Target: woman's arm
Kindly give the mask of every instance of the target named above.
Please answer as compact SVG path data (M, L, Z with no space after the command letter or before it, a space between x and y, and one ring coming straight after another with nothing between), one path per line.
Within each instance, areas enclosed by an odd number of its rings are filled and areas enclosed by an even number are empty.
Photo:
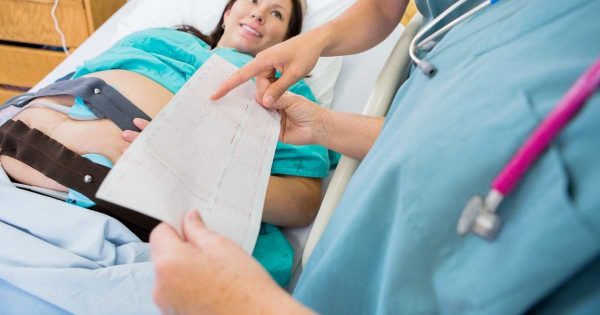
M291 176L271 176L269 180L263 214L263 221L269 223L279 226L294 227L310 225L318 210L321 198L321 179Z
M384 120L384 117L372 117L350 113L336 112L329 110L323 110L323 121L320 125L322 126L316 134L315 142L328 148L335 151L361 161L371 148L382 129Z

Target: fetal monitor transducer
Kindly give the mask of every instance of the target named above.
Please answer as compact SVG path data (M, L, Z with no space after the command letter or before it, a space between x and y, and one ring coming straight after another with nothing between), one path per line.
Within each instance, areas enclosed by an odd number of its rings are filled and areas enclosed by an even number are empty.
M478 195L471 198L467 203L458 221L457 231L460 236L471 232L488 240L494 239L500 227L501 221L496 211L501 202L515 187L531 165L543 152L562 129L584 105L585 103L600 86L600 57L575 83L551 112L529 137L510 161L492 182L490 190L485 199Z
M426 25L421 31L419 31L413 39L409 48L409 53L410 57L415 64L423 73L429 77L434 76L437 70L433 64L424 59L421 59L416 56L417 49L423 51L430 51L436 43L434 40L447 32L452 28L464 20L490 5L496 3L501 0L487 0L449 23L420 42L420 39L445 17L469 0L459 0Z

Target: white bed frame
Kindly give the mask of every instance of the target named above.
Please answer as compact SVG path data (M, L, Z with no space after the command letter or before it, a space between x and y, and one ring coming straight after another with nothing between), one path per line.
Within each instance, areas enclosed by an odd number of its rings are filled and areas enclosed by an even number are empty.
M422 21L422 15L416 14L411 20L403 32L383 67L375 83L375 85L365 106L362 112L363 115L377 117L381 117L386 115L389 108L398 89L404 82L408 76L411 65L411 60L409 56L409 47L411 42L421 25ZM302 266L304 266L310 257L317 243L325 229L344 191L349 180L359 165L359 161L346 156L343 156L329 184L325 195L309 236L306 243L302 259Z

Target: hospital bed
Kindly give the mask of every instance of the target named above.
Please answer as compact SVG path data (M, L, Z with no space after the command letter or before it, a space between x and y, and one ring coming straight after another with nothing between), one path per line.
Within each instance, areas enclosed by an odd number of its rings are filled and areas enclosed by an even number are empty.
M407 78L409 74L411 62L408 52L408 48L412 39L414 38L422 22L422 15L416 14L404 30L382 68L361 114L376 117L380 117L385 116L398 89ZM317 216L313 225L305 246L302 259L303 266L309 258L328 222L343 193L348 182L359 164L359 161L343 155L329 184Z
M2 250L0 254L0 278L33 296L71 312L91 314L98 313L152 313L158 311L150 301L153 273L147 245L132 241L132 235L117 221L92 211L87 211L47 197L17 189L11 185L4 172L0 167L0 239ZM338 111L361 112L370 115L384 115L403 76L398 73L407 73L407 43L418 25L418 21L411 23L408 32L400 25L389 38L378 46L364 53L343 58L326 58L320 61L308 83L322 103ZM224 1L208 0L131 0L70 56L37 85L34 90L50 83L72 71L85 60L96 56L129 32L153 26L171 26L184 23L197 25L202 31L215 24ZM310 234L311 228L284 230L296 253L295 279L301 270L299 262L303 255L306 262L347 182L358 163L344 156L332 179L321 209ZM308 9L304 29L312 28L332 18L352 4L353 0L308 0ZM204 9L196 16L189 13L198 11L199 5ZM308 236L308 246L303 249ZM383 73L376 77L383 67ZM294 279L289 288L294 287Z

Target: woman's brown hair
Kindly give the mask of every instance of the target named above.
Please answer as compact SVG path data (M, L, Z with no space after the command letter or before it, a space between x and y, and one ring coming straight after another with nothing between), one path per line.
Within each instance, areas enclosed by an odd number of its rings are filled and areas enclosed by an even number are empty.
M176 27L177 30L189 33L196 36L208 44L211 48L215 48L223 35L224 31L222 26L224 22L225 12L230 9L237 0L229 0L217 25L213 31L209 35L205 35L196 28L189 25L180 25ZM302 28L303 16L303 8L301 2L303 0L290 0L292 3L292 12L288 26L287 32L284 41L299 34Z

